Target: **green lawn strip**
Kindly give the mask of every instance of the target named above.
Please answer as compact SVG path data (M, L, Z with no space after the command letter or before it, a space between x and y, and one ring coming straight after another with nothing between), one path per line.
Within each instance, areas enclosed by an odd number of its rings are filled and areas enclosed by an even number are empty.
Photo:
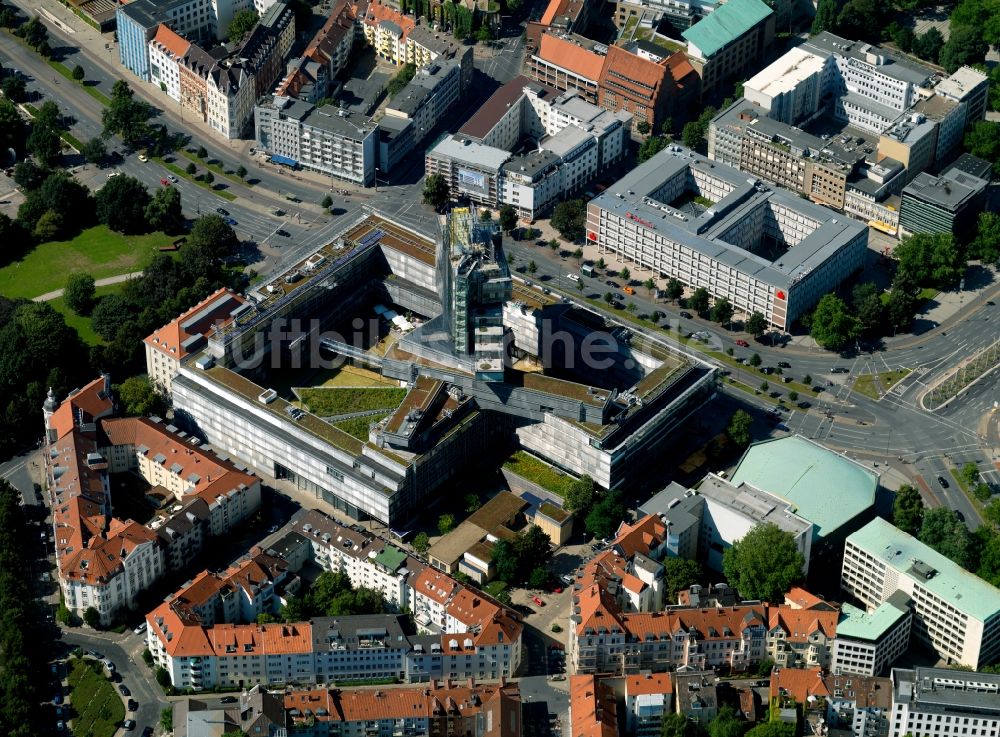
M73 714L73 732L78 735L92 735L92 737L112 737L117 733L120 724L125 718L125 708L113 685L104 675L99 664L94 661L75 659L72 670L68 678L70 686L70 703Z
M85 81L82 85L83 89L91 96L103 104L106 107L111 105L111 99L103 93L95 86L88 85Z
M64 287L69 274L77 271L85 272L97 279L140 270L162 246L171 244L175 238L159 232L144 235L126 236L112 231L102 224L87 229L71 240L39 244L21 260L0 268L0 294L12 298L30 298Z
M952 467L949 468L949 472L961 490L969 497L969 488L965 481L961 476L959 468ZM971 495L970 500L971 502Z
M179 153L193 162L197 165L208 169L219 175L224 177L232 181L237 184L248 186L252 186L243 179L241 179L234 173L227 172L225 168L217 163L210 163L208 159L201 159L195 154L190 152L185 149L180 149Z
M775 406L787 406L782 402L778 398L774 398L769 395L770 391L777 391L775 387L770 388L765 392L756 387L752 387L744 382L730 376L725 379L726 383L746 393L754 396L759 399Z
M69 132L63 132L61 135L62 140L69 145L78 153L82 151L83 143L81 142Z
M483 587L483 591L494 598L498 598L502 592L508 588L507 582L498 579L489 582Z
M176 175L194 183L203 188L229 201L235 201L238 197L227 191L215 189L213 185L203 181L187 173L187 171L171 163L167 162L160 157L151 157L151 160L155 161L163 166L168 170Z
M940 290L929 287L925 287L920 290L916 296L916 300L918 308L926 301L933 299L939 294ZM878 295L883 305L888 305L890 294L891 293L887 290Z
M60 62L51 59L47 59L47 64L67 79L75 83L76 81L73 77L72 72L70 69Z
M902 369L872 374L865 374L858 377L855 381L852 390L877 401L880 397L880 388L882 395L893 386L908 375L909 369Z
M106 342L93 330L90 316L79 316L66 305L63 296L46 302L63 315L68 326L76 330L82 340L87 344L93 346ZM111 294L120 293L124 287L125 282L96 287L96 295L98 299Z
M522 477L564 498L568 492L575 479L523 451L517 451L504 462L504 467Z
M300 399L313 414L323 417L382 409L389 411L394 410L403 400L407 392L405 388L347 388L326 387L303 389L299 392Z
M371 423L380 421L392 413L387 412L374 415L368 415L349 419L334 423L334 426L348 433L361 441L367 441L369 438L369 430Z

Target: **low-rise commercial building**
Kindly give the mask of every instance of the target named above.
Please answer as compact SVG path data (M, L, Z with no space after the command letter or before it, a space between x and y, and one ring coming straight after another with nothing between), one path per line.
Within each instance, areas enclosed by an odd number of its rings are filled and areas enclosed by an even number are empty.
M772 189L733 168L715 162L674 144L633 170L588 204L587 238L602 253L611 253L666 278L676 278L690 288L705 287L715 299L727 298L739 313L760 312L776 329L787 329L800 314L860 267L867 245L867 228L781 189ZM781 245L781 254L774 261L760 257L757 246L766 237Z
M712 98L717 92L727 92L725 84L743 78L751 70L758 68L773 41L775 25L774 10L761 0L730 0L724 4L719 5L714 11L681 33L688 45L687 52L689 61L701 79L702 97Z
M942 660L974 668L994 662L1000 655L1000 590L967 571L933 549L881 519L876 519L847 538L844 554L841 583L844 592L855 598L869 611L875 610L897 592L902 592L911 598L913 612L913 636L922 644L933 649Z

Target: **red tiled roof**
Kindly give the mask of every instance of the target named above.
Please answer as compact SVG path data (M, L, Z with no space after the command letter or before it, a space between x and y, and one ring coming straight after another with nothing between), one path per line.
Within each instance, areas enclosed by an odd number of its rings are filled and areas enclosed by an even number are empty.
M190 42L175 32L166 24L161 23L158 27L154 37L153 42L158 44L177 58L182 58L187 52L190 46Z
M571 733L573 737L617 737L618 733L616 710L616 701L612 690L593 675L576 675L570 677L570 691Z
M544 33L541 38L537 56L547 62L558 66L586 79L597 82L601 76L606 58L552 34Z
M643 99L653 99L664 92L662 88L669 75L665 61L658 63L648 60L617 46L610 46L600 77L600 85L606 88L613 79L615 93L622 93L623 86L631 96Z
M71 393L54 412L50 419L50 427L56 431L56 437L62 437L71 431L74 426L80 421L84 424L92 423L97 419L111 413L113 409L113 399L106 389L103 375L89 383L82 388Z
M771 675L770 688L770 695L773 700L783 691L788 695L794 698L797 703L805 703L809 696L830 696L831 694L823 679L822 669L818 667L809 669L787 668L774 668Z
M665 61L666 66L675 82L679 85L687 79L691 75L696 75L694 68L690 63L685 52L679 51L668 57Z
M627 696L673 693L672 677L670 673L648 673L639 675L633 675L625 677L625 691Z
M189 340L195 336L208 336L215 325L228 323L232 312L246 301L242 297L231 290L222 288L218 290L201 302L146 337L144 342L149 345L176 359L184 358L194 347Z
M415 27L415 21L410 17L401 13L393 8L383 5L378 2L372 2L368 7L364 19L365 24L370 25L377 25L384 21L389 21L396 24L401 29L404 39Z
M551 25L556 16L564 12L569 3L569 0L550 0L541 18L540 23L543 25L547 26Z
M791 642L807 642L811 635L818 632L823 634L828 638L836 637L836 626L839 615L838 611L821 611L794 609L786 607L776 607L771 609L769 625L769 630L782 629L785 633L786 639Z

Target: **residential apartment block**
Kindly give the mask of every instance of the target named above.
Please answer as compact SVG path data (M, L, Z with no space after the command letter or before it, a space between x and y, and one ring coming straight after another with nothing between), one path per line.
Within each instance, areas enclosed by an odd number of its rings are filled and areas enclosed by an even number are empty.
M345 68L356 43L363 41L364 37L358 18L364 8L352 0L336 0L327 19L314 36L300 57L290 61L275 91L278 96L296 98L313 104L330 95L331 84Z
M890 678L829 674L818 668L802 669L776 668L772 671L770 685L770 701L782 707L795 703L801 705L802 715L811 726L820 726L840 730L857 737L880 737L887 733L890 715L893 708L893 690Z
M281 695L273 694L255 685L239 695L234 703L226 704L209 702L189 697L174 701L172 705L172 734L176 737L202 737L230 732L239 732L256 737L278 737L287 734L287 720Z
M728 93L727 84L741 80L752 70L759 68L774 38L775 26L774 11L761 0L729 0L681 33L688 45L687 52L689 61L701 79L702 96L709 99L718 93Z
M378 56L398 66L412 64L418 68L439 60L451 59L459 62L462 69L462 90L467 89L472 80L472 47L463 45L447 34L435 31L419 24L417 20L397 9L374 0L368 4L361 20L363 34Z
M289 731L302 737L371 737L375 735L433 735L441 737L521 737L521 703L518 685L504 683L485 685L470 679L467 683L453 683L449 678L442 681L432 680L427 687L414 688L366 689L294 690L284 694L284 705Z
M569 720L573 737L618 737L617 702L615 693L605 681L593 675L572 675L570 679L570 691Z
M739 313L761 312L772 326L784 331L801 314L860 267L867 244L867 229L828 209L802 199L788 191L773 188L740 172L674 144L630 172L588 204L587 237L600 251L655 272L658 276L677 278L690 288L705 287L715 299L727 298ZM780 243L781 255L773 260L760 255L764 238ZM711 207L700 206L695 200L709 200Z
M48 490L54 511L53 522L58 575L65 605L78 615L92 606L100 613L102 623L107 624L125 608L135 607L137 596L168 570L181 567L199 553L206 537L224 534L254 513L260 504L260 480L191 443L174 428L146 418L113 418L114 404L109 379L104 375L60 402L50 393L43 410L47 444L44 455ZM144 525L111 517L110 474L134 470L156 489L171 511Z
M892 669L892 709L888 731L889 737L903 737L908 734L930 737L953 737L976 734L985 737L994 737L1000 733L1000 675L936 668L918 667L912 670Z
M496 679L514 676L520 666L521 624L518 615L475 590L461 585L452 578L427 567L381 540L340 525L316 511L298 514L279 543L242 566L236 566L221 577L204 574L148 615L148 643L157 663L166 668L177 688L245 687L249 684L320 683L332 681L392 677L420 683L436 678ZM354 585L377 589L392 607L411 610L423 635L403 636L395 615L316 619L277 628L246 623L246 614L274 605L276 588L284 581L282 569L296 570L310 558L325 569L344 572ZM215 598L221 579L230 584L222 592L241 584L244 603L230 606L232 620L218 618L224 602ZM245 567L256 573L255 584L247 589ZM262 562L272 574L261 575ZM284 565L270 562L286 558Z
M624 677L624 714L625 732L636 737L660 737L663 717L674 712L674 686L670 673L647 674Z
M883 520L876 519L847 538L841 580L842 589L857 600L869 611L874 610L900 590L912 599L913 636L922 644L932 649L945 661L974 668L995 662L1000 656L1000 590L960 567L944 556Z
M272 160L290 166L297 166L362 186L373 186L378 162L378 128L363 116L354 115L343 109L328 105L318 108L304 101L276 95L254 107L255 135L257 144L271 156Z
M173 379L180 367L181 360L191 353L203 347L208 336L218 327L226 324L242 311L245 304L243 297L227 289L220 289L192 308L179 316L144 339L147 374L150 380L159 391L169 396Z

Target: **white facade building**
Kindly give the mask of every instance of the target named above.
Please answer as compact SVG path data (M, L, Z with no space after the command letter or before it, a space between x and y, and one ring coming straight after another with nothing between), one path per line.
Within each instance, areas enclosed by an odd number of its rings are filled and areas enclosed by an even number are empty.
M1000 675L944 669L919 667L914 670L894 669L892 673L893 699L888 737L903 737L909 734L924 737L959 737L975 735L982 737L996 737L1000 732Z
M945 661L974 668L995 662L1000 656L1000 590L960 567L933 549L881 519L876 519L848 537L845 546L841 583L843 590L859 601L871 612L897 592L903 592L912 599L914 636L923 644L933 649Z

